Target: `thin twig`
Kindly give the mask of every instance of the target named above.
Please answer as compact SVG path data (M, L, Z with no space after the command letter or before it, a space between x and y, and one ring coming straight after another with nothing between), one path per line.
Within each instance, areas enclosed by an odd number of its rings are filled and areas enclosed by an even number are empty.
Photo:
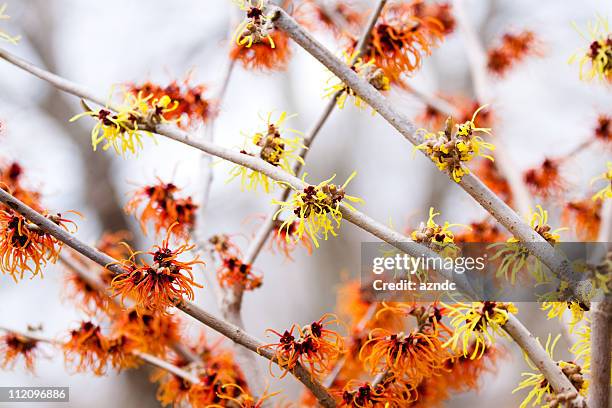
M152 355L138 351L133 351L129 353L132 354L151 365L166 371L176 376L184 379L194 384L200 383L200 379L196 376L164 360ZM14 334L18 336L38 342L50 344L54 346L61 346L62 344L60 341L41 336L34 333L27 333L3 327L0 327L0 331Z
M200 383L200 379L196 376L166 361L155 356L145 353L138 351L134 351L130 353L138 357L142 360L156 367L166 371L176 376L184 379L194 384Z
M400 134L415 145L419 145L421 141L416 132L416 127L409 119L394 108L381 93L358 75L318 42L307 32L290 16L281 9L273 7L274 13L275 26L284 30L293 40L336 75L395 128ZM505 203L486 186L482 181L472 174L466 174L458 184L482 206L485 210L518 239L522 242L525 247L559 277L568 280L572 280L572 271L569 261L561 254L557 253L550 244L527 224ZM585 281L574 288L578 299L586 301L591 286Z
M462 34L469 62L469 66L476 98L481 104L491 100L491 86L486 68L487 64L487 57L483 46L471 21L470 20L463 0L456 0L453 5L459 28ZM516 172L516 167L510 157L503 140L493 134L492 137L496 147L496 151L495 156L498 168L507 180L513 195L518 211L525 216L529 214L532 208L532 203L531 196L523 179L520 172Z
M19 213L49 234L81 254L116 274L124 273L124 268L120 266L119 261L93 247L88 245L41 214L26 205L5 191L0 188L0 202ZM238 327L206 312L191 302L181 301L176 307L197 320L235 342L255 352L276 363L273 352L266 349L259 350L264 344ZM322 405L326 407L335 407L335 401L327 389L320 384L304 367L299 364L290 372L299 380L314 394Z

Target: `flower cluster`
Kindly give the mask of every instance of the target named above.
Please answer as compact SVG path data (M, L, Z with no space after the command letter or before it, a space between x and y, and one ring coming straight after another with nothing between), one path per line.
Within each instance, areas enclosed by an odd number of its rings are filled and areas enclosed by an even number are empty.
M264 132L258 132L248 139L249 145L248 149L258 150L255 154L247 151L247 147L241 150L241 153L252 156L258 157L264 161L289 173L294 174L292 162L296 161L304 165L304 160L300 157L300 149L306 148L302 143L301 132L290 128L285 127L285 122L295 116L282 112L277 120L272 119L273 112L270 112L265 120L266 126ZM256 190L260 184L266 193L272 191L274 184L267 176L255 170L237 164L231 171L229 181L239 177L241 181L242 188L249 190ZM286 136L287 132L298 136L290 137Z
M280 337L278 342L259 347L263 350L272 349L277 363L282 370L281 379L299 363L308 368L311 374L316 377L320 377L331 370L332 364L344 351L344 342L342 336L327 327L339 323L335 316L327 314L316 321L304 327L294 324L289 330L285 330L282 334L272 329L266 331ZM270 368L271 375L273 363L271 359Z
M405 377L409 379L411 385L416 386L421 380L432 375L442 369L451 355L444 345L444 339L438 331L437 325L425 325L408 333L401 332L395 333L385 329L376 328L371 331L368 339L360 351L360 357L372 374L386 371L399 378Z
M431 15L420 15L416 14L412 4L399 3L387 6L383 12L379 21L375 26L369 41L362 56L365 61L374 60L374 64L381 69L393 84L402 84L401 76L412 73L420 67L422 60L422 55L429 55L433 48L443 37L443 33L447 29L441 22ZM357 42L353 41L353 49Z
M494 150L495 146L492 144L484 141L478 133L490 134L490 129L477 127L475 121L477 114L486 107L484 105L475 111L471 119L461 124L455 125L451 118L448 119L444 130L434 133L422 131L423 142L414 148L423 151L432 160L439 170L448 172L454 181L459 182L465 174L469 174L469 170L463 165L479 156L494 161L493 157L483 152L486 150Z
M24 360L26 369L33 373L34 371L34 362L36 355L40 352L39 341L29 338L17 333L8 332L0 337L0 356L4 356L0 362L0 367L5 370L13 368L16 363L20 358Z
M263 284L263 279L260 275L256 275L252 270L252 265L245 263L235 256L230 256L228 257L223 257L220 265L217 271L217 280L222 288L232 287L237 285L245 290L253 290L258 288Z
M390 90L390 81L381 68L376 67L373 58L366 62L361 58L357 58L357 52L350 54L345 52L344 57L345 61L358 76L368 82L376 89L383 92ZM327 82L334 81L325 90L325 97L336 97L337 104L340 109L344 108L347 98L351 97L354 98L355 107L362 108L366 106L365 102L347 85L333 75Z
M603 81L612 82L612 34L609 27L608 21L599 16L595 23L589 23L586 36L581 33L581 36L590 38L591 42L587 50L582 51L578 54L573 56L569 61L573 63L577 58L579 63L580 78L586 80L591 80L596 77Z
M174 183L166 183L158 178L157 184L148 185L139 189L133 193L132 197L126 205L125 209L128 214L136 214L144 202L145 205L140 214L139 219L142 230L146 234L147 231L146 226L149 221L152 221L156 235L159 235L161 230L172 231L177 237L186 238L195 225L196 213L198 206L194 204L190 195L184 198L177 197L179 189Z
M113 335L127 339L139 350L146 353L162 356L165 355L171 345L180 340L180 328L177 318L160 312L143 310L133 307L131 307L112 315L112 329Z
M561 175L560 166L562 161L546 158L539 167L529 169L524 173L523 178L524 181L532 193L546 199L547 198L553 197L565 190L566 184Z
M507 33L502 36L500 45L488 51L487 67L489 71L500 76L505 74L516 64L520 62L526 57L538 53L535 49L537 40L533 32L529 31L524 31L519 33Z
M63 244L54 237L12 210L0 210L0 270L4 273L8 273L16 282L24 277L26 270L35 276L42 272L42 268L49 262L54 264L57 260ZM61 214L47 214L46 218L70 232L69 225L75 225L73 221L63 218Z
M128 86L129 91L136 97L139 95L151 95L152 100L160 100L166 96L176 103L176 108L163 113L164 119L171 122L178 121L179 126L185 128L197 123L206 123L214 116L215 112L213 103L204 96L207 90L206 85L191 85L188 78L181 82L173 81L169 84L165 86L161 86L152 82L148 81L140 85L132 84Z
M472 359L481 358L483 354L494 342L494 335L504 336L502 326L507 322L509 314L516 314L519 310L511 303L506 303L487 301L483 302L461 303L453 305L444 305L448 310L448 314L451 319L450 324L454 331L451 337L444 346L449 346L454 350L458 350L465 357Z
M234 0L246 14L246 18L237 28L234 35L235 43L230 52L230 57L241 62L244 67L251 69L280 70L285 68L291 54L288 37L284 32L275 29L272 19L266 13L267 0Z
M328 239L329 235L336 236L336 228L340 226L342 215L339 204L343 203L349 210L355 210L348 202L362 202L361 199L346 194L345 189L349 182L356 175L354 171L341 187L331 183L335 176L316 185L309 185L303 189L295 191L292 197L287 201L281 201L273 200L273 203L281 206L274 216L274 220L278 218L279 214L286 210L290 212L280 227L278 231L287 230L286 238L289 240L293 239L297 242L306 234L318 249L321 234L324 240ZM292 234L288 233L291 228Z
M193 249L196 246L184 244L175 249L169 247L169 231L161 246L156 245L151 252L146 253L152 257L152 264L145 262L141 259L136 259L138 253L132 253L129 258L124 260L120 263L124 271L113 278L111 288L115 296L121 296L122 301L127 297L133 299L138 306L146 310L164 312L170 307L184 300L194 300L194 287L203 287L195 282L192 270L194 265L203 264L197 256L189 261L182 261L178 259L180 255Z
M434 207L430 207L429 213L429 217L426 223L421 222L420 226L416 230L412 231L411 236L412 240L418 243L423 244L438 252L444 253L449 255L459 249L454 244L455 238L454 234L450 229L450 228L464 225L458 224L451 224L446 222L442 225L437 224L433 219L441 213L435 212Z
M76 372L81 372L90 371L99 376L104 375L109 365L118 370L126 368L135 368L139 363L139 359L130 352L135 349L135 345L125 337L121 336L113 336L109 337L102 333L102 329L91 321L81 322L79 328L72 330L69 335L69 338L63 345L64 356L66 364L73 367Z
M84 112L73 117L70 121L75 121L82 117L87 116L94 118L97 122L91 131L92 145L95 151L100 144L105 152L112 147L118 155L123 155L127 152L134 154L143 147L142 141L143 136L154 137L149 130L157 124L168 122L166 116L178 108L178 102L165 95L159 98L155 98L151 95L135 94L127 89L124 93L123 103L117 107L108 105L95 111L82 101Z
M244 401L246 405L236 405L250 408L254 405L248 405L249 398L252 400L244 375L230 352L222 350L215 350L205 344L202 348L201 344L195 351L197 355L201 356L201 361L189 363L178 357L174 359L173 364L196 375L201 380L197 383L191 383L185 379L174 374L163 370L156 370L151 379L159 383L157 398L163 406L171 405L176 406L188 405L195 408L226 406L225 402L234 399L238 401Z
M19 36L12 36L3 32L4 31L0 31L0 40L3 40L8 42L12 44L17 44L20 38ZM0 20L7 20L10 18L9 16L4 14L5 10L6 10L7 6L6 4L2 4L1 6L0 4Z

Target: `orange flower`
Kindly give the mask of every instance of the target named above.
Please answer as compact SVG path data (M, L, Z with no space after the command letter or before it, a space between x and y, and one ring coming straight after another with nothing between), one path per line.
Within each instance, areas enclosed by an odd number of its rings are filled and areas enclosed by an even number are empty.
M70 270L66 272L65 285L66 296L72 300L77 307L88 315L93 316L102 311L107 313L109 306L109 297L94 287L85 279L78 274Z
M611 126L612 118L608 115L601 114L603 115L599 115L597 125L595 129L595 135L596 139L604 143L609 145L612 141L612 124Z
M484 221L470 223L469 228L455 235L455 243L474 243L478 242L483 243L494 243L505 242L507 238L502 232L496 223L488 220L482 220Z
M110 344L108 339L102 334L100 327L88 321L89 322L82 322L79 328L70 332L70 338L63 346L65 360L67 364L75 365L75 372L84 372L90 369L95 375L102 376L105 372L107 363L110 356L108 352Z
M221 287L227 288L238 285L246 290L253 290L259 288L262 284L262 277L253 273L252 270L252 265L243 262L235 256L231 256L222 259L222 264L217 270L217 279Z
M319 377L330 371L333 363L344 350L343 338L336 332L326 328L326 326L339 323L333 315L326 314L317 321L302 328L295 324L282 334L272 329L265 330L279 337L279 342L270 344L260 347L260 349L273 349L276 362L282 370L281 379L299 363L308 368L313 376ZM273 376L272 369L273 361L270 359L270 372ZM293 334L297 328L297 337Z
M144 261L136 262L135 257L138 253L133 253L128 259L122 262L125 272L116 275L110 284L115 296L120 295L122 300L129 296L134 299L137 305L148 310L163 312L168 308L185 299L194 300L193 286L202 288L194 280L192 269L194 264L203 264L197 256L193 260L185 262L176 259L183 253L193 249L195 245L182 245L173 250L169 248L169 239L173 226L171 226L161 246L155 246L154 251L146 253L153 257L152 266Z
M132 199L127 204L125 208L126 212L130 214L135 214L144 202L146 204L139 217L142 230L146 234L146 224L152 219L156 235L163 229L169 230L172 225L177 224L174 228L175 234L179 237L184 238L188 236L189 232L195 224L197 205L193 203L191 197L181 198L174 197L179 190L177 186L172 183L164 183L158 177L158 184L146 186L134 192Z
M24 187L22 182L23 174L23 168L16 162L12 162L0 167L0 188L1 188L9 192L15 197L27 205L40 212L42 209L39 202L40 200L40 192L32 191ZM0 204L0 208L4 208L4 205Z
M353 31L359 28L364 22L364 14L358 11L350 4L342 0L338 0L324 3L314 0L306 0L296 10L296 14L295 18L302 24L310 28L317 28L320 26L330 31L337 36L346 31Z
M109 339L108 354L109 358L108 360L113 369L120 371L124 369L131 369L140 366L143 362L132 352L139 350L140 344L129 337L122 335Z
M173 81L164 87L148 81L141 85L129 84L129 91L136 95L152 95L151 100L161 100L162 97L167 96L178 104L176 109L163 113L164 118L168 121L178 121L179 128L187 128L191 126L195 123L207 123L215 114L213 103L205 98L204 94L207 90L206 86L202 85L190 85L190 79L188 78L181 82Z
M456 108L457 112L457 123L464 123L471 120L474 112L482 105L477 101L458 95L447 95L439 94L438 98L448 103ZM426 104L424 111L415 120L421 122L428 128L436 128L440 129L445 127L445 123L448 115L438 110L436 107ZM481 110L478 115L479 125L484 128L491 128L494 123L494 112L489 106L487 109Z
M595 201L587 197L587 199L569 202L565 204L562 216L562 223L565 225L574 225L574 229L578 238L583 241L591 241L596 240L599 230L601 222L601 216L602 200Z
M19 358L23 358L27 370L34 374L34 360L39 350L38 341L33 339L28 338L16 333L9 332L4 335L0 336L0 356L3 356L0 366L3 369L12 369Z
M155 374L151 377L153 381L159 382L159 386L156 395L156 397L163 407L170 405L174 407L179 407L189 402L189 398L191 387L191 383L182 378L163 370L157 370Z
M241 370L236 364L231 353L227 351L214 352L209 348L203 356L202 363L187 363L179 359L171 362L176 366L193 373L200 379L199 383L193 384L175 375L164 370L156 370L151 379L159 383L157 397L163 406L169 405L178 406L189 403L190 407L199 408L216 406L224 401L220 394L238 398L240 394L237 389L229 388L224 390L224 386L234 385L240 387L248 393L247 385Z
M279 392L272 393L268 393L266 388L261 397L257 398L254 397L242 387L236 384L226 384L221 387L222 392L217 395L226 404L222 405L218 404L209 406L217 408L229 405L238 407L239 408L260 408L264 406L264 402L275 395L279 394Z
M560 170L560 166L561 162L551 159L546 158L542 163L540 167L533 168L526 171L523 177L525 182L533 194L540 196L543 198L549 198L557 195L566 189L566 184L561 175Z
M504 175L500 172L495 162L488 160L482 160L475 172L485 185L489 188L505 202L508 204L512 203L512 191L508 182Z
M270 249L274 252L276 250L284 254L287 259L293 261L291 254L295 250L299 244L306 249L310 256L312 253L312 243L306 234L299 237L295 237L299 223L298 220L291 225L281 228L283 221L278 220L274 220L274 226L271 233Z
M291 53L287 34L282 31L275 29L271 17L265 13L265 2L261 0L239 0L239 5L246 15L246 19L237 27L234 37L234 44L230 52L230 58L241 62L244 67L248 69L269 70L282 70L286 68Z
M179 323L175 317L156 312L151 312L134 308L129 308L114 316L112 323L112 327L113 335L119 337L125 337L134 343L140 351L155 355L164 355L168 349L170 345L176 342L180 339L179 330Z
M39 227L12 210L0 210L0 270L4 273L9 273L16 282L23 278L24 272L29 271L34 276L42 272L42 267L49 263L56 263L63 244L48 233L42 231ZM73 221L64 218L59 214L54 215L46 215L47 218L68 231L68 224L75 225Z
M456 22L452 12L452 6L448 3L438 3L419 1L413 1L407 5L412 8L412 11L415 17L419 19L424 20L428 18L432 18L441 23L442 27L442 34L447 35L453 32L456 26Z
M537 55L538 51L536 49L537 45L537 41L533 32L529 31L524 31L516 34L510 33L504 34L499 46L488 51L488 57L487 68L493 73L501 76L505 74L516 64L529 55Z
M272 48L267 44L261 43L255 44L248 48L242 47L235 45L231 48L230 58L241 62L246 69L276 71L281 71L286 69L291 53L289 46L289 41L287 36L284 32L276 31L271 34L271 36L276 48Z
M230 236L225 234L218 234L211 237L208 242L211 244L215 252L217 252L221 258L233 257L241 257L242 255L239 247L235 244L233 242Z
M375 25L369 42L363 55L365 61L374 60L374 64L383 70L386 76L394 83L403 85L401 78L402 74L409 74L417 70L422 62L422 56L431 54L432 47L443 38L444 25L434 17L426 16L420 18L413 13L412 4L399 4L389 6L383 11L380 21ZM353 48L357 42L354 40ZM355 50L351 49L349 55Z
M422 379L439 373L444 367L445 363L451 356L447 349L443 347L443 343L439 336L438 329L434 326L424 326L421 330L415 330L408 334L402 332L394 333L385 329L375 328L370 332L369 339L363 346L360 352L360 358L371 373L387 371L400 378L407 376L410 380L410 385L417 385Z

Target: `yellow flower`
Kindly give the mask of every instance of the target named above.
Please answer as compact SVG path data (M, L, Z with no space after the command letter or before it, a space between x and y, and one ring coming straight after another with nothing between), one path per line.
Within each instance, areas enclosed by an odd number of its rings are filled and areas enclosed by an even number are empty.
M543 302L541 306L541 310L547 311L547 317L549 320L552 319L557 318L561 320L566 310L571 310L571 319L569 323L570 332L573 332L576 325L581 322L584 317L585 310L580 306L580 303L571 301L567 301L563 302Z
M266 0L234 0L240 9L246 12L247 17L236 29L234 35L234 40L238 46L249 48L254 44L258 44L267 41L271 48L275 49L275 44L271 33L274 28L272 20L266 15L264 10L267 4Z
M538 372L529 372L520 374L524 378L512 392L514 393L521 390L532 388L522 402L519 408L527 408L531 402L532 407L538 406L544 408L560 406L561 398L557 398L551 386L542 373ZM558 361L557 364L573 385L581 395L585 396L588 388L588 384L582 376L582 371L581 367L574 363L563 361ZM553 341L550 334L549 334L546 342L545 349L550 358L554 360L553 354L557 343L561 335L557 335ZM539 370L525 354L525 359L530 368L535 371Z
M335 176L316 185L309 185L301 190L296 190L288 201L273 200L273 204L280 205L279 209L274 216L275 221L282 212L288 212L287 217L278 229L279 234L284 233L288 242L292 239L298 242L305 233L313 242L315 247L319 247L319 238L327 240L329 235L337 236L336 228L340 227L342 216L340 209L341 202L352 211L356 210L346 201L357 203L364 202L359 198L345 194L345 188L356 174L354 171L341 187L331 183Z
M552 245L560 241L560 237L559 232L569 229L565 227L559 228L553 230L548 224L548 212L540 205L536 205L536 211L532 211L529 219L529 223L532 228L547 241Z
M69 122L75 121L86 115L98 120L91 133L93 150L95 151L100 144L105 151L112 147L117 154L123 155L127 152L134 154L143 147L142 140L143 136L153 137L152 133L145 129L160 123L168 122L163 115L174 110L178 107L178 102L172 100L167 96L153 99L151 95L144 97L142 93L135 95L130 92L124 92L124 98L122 104L117 107L115 113L110 107L110 102L103 109L93 110L83 101L82 102L85 112L74 116Z
M419 228L413 231L411 235L412 240L425 245L444 256L453 256L458 254L459 248L454 243L454 235L450 228L459 226L469 228L467 226L460 224L451 224L447 221L442 225L437 224L433 219L441 213L435 211L433 207L430 207L429 213L429 217L426 223L421 222Z
M579 61L580 80L591 80L596 77L601 80L612 82L612 34L610 30L608 21L599 15L594 23L589 22L587 26L587 35L585 35L576 27L577 30L582 37L591 42L586 50L581 51L570 58L570 63L573 63L577 58Z
M600 175L596 177L591 180L591 185L598 180L605 180L606 184L604 188L598 191L592 198L594 201L599 200L605 201L604 200L612 198L612 162L607 162L607 166L608 170Z
M423 137L424 141L415 147L415 150L422 150L432 160L439 170L447 172L456 182L460 182L462 178L465 174L469 174L469 169L462 164L469 162L479 156L487 159L493 161L493 157L485 153L485 151L492 151L496 148L493 144L484 141L482 137L477 135L477 133L482 133L490 135L491 128L480 128L475 125L476 115L487 106L483 105L474 112L472 119L460 124L455 125L452 118L447 119L445 129L437 132L429 132L420 128L420 132Z
M390 81L383 71L374 64L374 59L370 59L368 62L364 62L362 58L357 58L358 52L351 53L343 52L344 60L357 74L361 78L366 80L375 88L380 91L386 91L390 89ZM324 97L327 98L332 96L341 91L336 100L337 105L340 109L344 108L346 101L349 96L353 97L355 106L361 109L368 106L350 87L341 81L333 74L328 81L328 84L332 83L326 87Z
M300 150L306 148L303 144L301 136L289 137L283 135L287 133L302 135L302 133L294 129L284 127L284 123L297 115L289 115L285 112L282 112L276 121L272 120L273 113L271 111L265 120L266 126L265 131L256 133L251 137L246 139L249 145L249 150L256 150L256 153L247 152L247 145L241 151L241 153L257 157L274 166L279 167L290 174L294 174L292 163L294 160L304 165L304 162L300 155ZM256 190L260 184L266 193L273 190L274 182L265 175L255 170L250 169L239 165L237 165L232 168L228 182L240 176L242 189L251 190Z
M571 346L570 351L575 357L575 361L582 361L582 366L585 373L590 372L591 358L591 333L590 320L585 318L585 324L581 326L580 330L574 332L578 336L578 340Z
M445 343L444 347L451 346L453 350L459 349L465 357L472 359L477 359L483 356L486 349L493 343L494 339L493 335L506 336L501 327L507 322L509 313L515 314L519 311L513 303L506 303L485 301L483 302L459 303L453 306L445 304L442 305L449 310L450 323L454 330L452 337Z
M16 45L19 40L20 40L20 36L11 36L1 31L0 32L0 39L11 43ZM2 5L0 5L0 20L6 20L10 19L10 16L4 14L5 11L7 7L6 3Z
M516 278L518 274L524 267L528 268L529 273L534 277L537 283L544 283L549 281L549 277L541 261L537 258L532 256L528 249L517 238L512 237L505 243L499 243L491 244L488 248L501 247L494 256L489 259L493 261L501 258L501 263L496 273L497 277L503 276L513 284L516 282ZM553 230L548 224L548 212L539 205L536 205L536 211L531 212L527 219L531 227L541 236L553 246L561 239L559 233L568 228L558 228Z

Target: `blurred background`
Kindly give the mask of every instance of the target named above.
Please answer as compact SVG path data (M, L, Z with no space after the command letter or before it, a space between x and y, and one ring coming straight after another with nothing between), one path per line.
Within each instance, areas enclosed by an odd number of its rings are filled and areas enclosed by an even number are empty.
M11 18L2 28L23 37L18 46L2 46L30 61L106 95L113 84L151 80L163 85L191 74L193 84L204 83L211 98L219 91L228 63L229 40L235 7L229 0L107 0L103 2L76 0L6 0ZM55 211L77 210L85 214L77 235L93 244L104 230L131 229L141 249L151 244L150 238L143 237L135 220L121 212L130 191L160 178L175 183L198 201L205 171L199 152L158 136L136 157L121 158L110 152L91 151L89 121L67 122L81 110L77 99L64 93L0 60L1 159L20 161L31 184L42 189L46 206ZM612 100L609 86L578 81L578 67L568 65L568 58L587 43L572 26L572 21L583 27L599 13L603 17L612 15L611 1L576 1L467 1L466 7L485 45L494 43L506 30L533 30L541 43L541 57L530 57L502 79L491 78L491 103L496 115L495 133L505 141L517 172L538 165L544 158L567 153L593 133L598 113L609 113ZM311 181L320 181L336 173L341 181L357 170L348 192L366 200L359 210L402 231L426 219L430 205L443 212L440 219L463 224L483 219L485 213L475 202L420 155L381 118L347 104L345 109L335 111L312 147L306 168ZM265 276L263 288L246 294L242 311L247 331L263 339L265 328L285 329L295 322L304 324L335 308L338 285L347 277L357 277L360 265L360 243L374 238L345 222L338 237L325 242L311 256L299 249L292 263L265 250L254 267ZM330 73L293 43L294 56L286 72L267 74L235 69L215 125L215 141L230 148L243 146L242 132L252 132L263 125L259 116L273 110L300 114L288 125L306 132L328 102L321 97ZM71 386L71 407L159 406L146 368L102 378L67 374L60 356L51 354L39 362L34 378L21 369L0 372L0 386ZM49 337L67 332L83 317L63 297L62 269L48 266L43 277L14 283L9 276L0 276L0 326L21 329L41 323ZM238 182L226 183L231 165L214 160L214 179L205 227L206 234L223 233L238 234L236 241L244 250L257 226L251 216L269 211L271 195L242 192ZM471 95L472 86L461 34L455 31L425 62L421 70L409 83L423 92ZM497 373L484 377L480 393L458 395L447 403L447 407L478 406L516 407L525 395L510 395L526 366L518 349L506 341L508 352ZM609 153L594 148L573 159L564 175L575 197L585 196L590 178L603 171ZM546 321L544 313L532 313L535 305L518 305L525 323L541 338L560 329L556 321ZM408 93L393 90L388 97L403 112L413 118L423 111L423 105ZM282 389L289 400L296 399L301 387L291 378L270 380L271 391ZM197 291L196 303L218 314L213 292L207 287ZM316 37L336 52L341 52L333 38L317 31ZM559 225L556 203L550 202L553 227ZM373 1L352 2L365 10L377 3ZM214 277L213 263L200 272Z

